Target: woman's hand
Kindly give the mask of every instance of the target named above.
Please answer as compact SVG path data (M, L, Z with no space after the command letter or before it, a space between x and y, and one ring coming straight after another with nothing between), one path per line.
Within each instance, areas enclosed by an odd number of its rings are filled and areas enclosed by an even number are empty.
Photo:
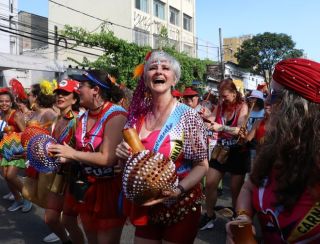
M175 190L164 190L162 191L162 195L166 197L167 198L175 198L179 197L182 193L180 189L178 188L173 189Z
M245 139L246 138L248 133L246 128L245 127L241 127L239 131L239 134L238 134L240 138Z
M54 155L54 156L59 158L59 162L61 163L65 163L67 160L68 159L74 159L74 155L75 155L77 151L64 142L64 145L58 144L53 144L48 147L48 152Z
M226 242L228 244L234 244L234 237L231 230L231 225L237 224L240 225L246 223L246 224L250 223L251 224L252 222L249 216L243 215L241 215L237 217L236 220L232 221L229 221L226 225L226 233L227 231ZM252 224L252 230L254 236L256 234L254 226Z
M161 192L162 196L160 198L156 199L154 199L143 204L143 206L152 206L163 202L167 200L174 199L180 196L181 194L181 190L178 188L177 188L173 190L164 190Z
M212 122L210 128L212 130L216 132L222 131L223 125L219 124L215 122Z
M59 163L64 164L69 162L71 161L64 157L58 157L56 162Z
M117 145L116 150L116 156L121 159L123 160L127 160L132 154L132 150L130 146L124 141L121 142L121 143Z

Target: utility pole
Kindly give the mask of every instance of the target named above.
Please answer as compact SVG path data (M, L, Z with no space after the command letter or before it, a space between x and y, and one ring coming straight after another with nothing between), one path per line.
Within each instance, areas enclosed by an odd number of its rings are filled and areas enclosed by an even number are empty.
M56 24L54 27L54 59L57 60L58 58L58 41L59 43L58 38L58 28Z
M196 58L198 58L198 47L199 49L198 44L198 37L195 37L196 47Z
M58 35L58 28L56 24L54 27L54 60L57 61L58 59L58 42L59 44ZM59 73L57 72L55 72L55 78L58 79L59 75Z
M220 55L221 71L221 78L224 79L224 70L223 55L223 48L222 39L221 28L219 28L219 32L220 48Z

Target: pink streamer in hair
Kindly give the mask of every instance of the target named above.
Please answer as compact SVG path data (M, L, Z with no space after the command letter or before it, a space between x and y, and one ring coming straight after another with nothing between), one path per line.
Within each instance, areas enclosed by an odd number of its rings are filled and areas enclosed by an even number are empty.
M137 122L138 118L142 116L147 114L151 109L152 105L151 98L148 103L145 98L145 95L147 91L147 87L145 86L144 81L143 74L139 80L138 85L135 90L133 96L133 98L129 107L129 111L128 120L126 126L127 127L133 127L136 122Z

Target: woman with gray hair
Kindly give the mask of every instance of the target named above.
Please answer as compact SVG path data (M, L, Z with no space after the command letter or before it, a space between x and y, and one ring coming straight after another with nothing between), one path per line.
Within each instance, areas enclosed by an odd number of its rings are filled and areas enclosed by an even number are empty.
M143 71L139 73L140 78L139 83L135 92L130 106L127 127L136 128L142 143L147 150L158 152L171 159L175 166L175 170L179 183L173 191L161 190L161 200L157 199L146 206L140 206L126 200L125 205L126 212L132 223L136 226L135 243L160 243L164 241L172 243L193 243L197 233L197 226L200 218L202 193L200 187L200 182L208 168L207 153L204 124L201 118L196 111L177 101L171 94L171 88L179 81L181 72L179 63L170 55L162 51L153 51L147 55ZM117 146L116 155L124 160L131 156L131 148L127 143L123 142Z

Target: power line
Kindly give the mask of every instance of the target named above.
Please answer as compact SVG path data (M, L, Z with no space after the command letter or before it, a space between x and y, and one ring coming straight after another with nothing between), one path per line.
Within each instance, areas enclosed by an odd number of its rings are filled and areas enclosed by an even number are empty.
M82 14L86 16L103 22L111 25L120 27L124 28L128 30L134 31L146 34L151 36L154 35L154 34L147 32L122 25L111 22L86 13L76 9L70 7L60 3L56 2L52 0L47 0L61 7L63 7L78 13ZM170 40L180 42L183 44L187 44L192 45L209 48L218 48L218 46L204 45L194 42L196 43L187 42L180 40L181 41L177 40L168 38ZM48 19L48 23L52 23L58 25L62 27L64 27L64 24L59 23ZM192 36L198 40L205 42L208 42L196 36ZM88 31L88 33L91 33L98 29L101 24L93 30L92 31ZM0 4L4 6L8 7L10 6L2 3L0 3ZM24 11L22 10L17 8L13 8L13 9L21 11Z
M67 8L68 9L86 16L97 20L102 21L108 24L124 28L128 30L139 32L148 35L152 35L150 36L154 35L151 33L136 29L122 25L114 23L110 21L105 20L92 15L86 13L70 7L60 3L58 3L52 0L47 0L61 7ZM185 44L196 45L196 43L181 41L181 43ZM199 46L210 48L217 48L217 47L205 45L199 45L198 43L198 47ZM177 41L179 40L170 39L168 38L170 40ZM192 36L196 38L198 37L194 36Z
M49 33L53 35L53 37L51 39L54 38L54 37L56 33L55 32L50 30L51 29L42 28L39 26L34 26L20 20L11 20L5 17L8 17L0 14L0 19L4 20L8 22L12 22L19 25L29 28L31 32L34 29L44 33L43 34L45 35ZM85 44L90 46L90 50L91 49L104 52L106 51L104 47L99 45L92 46L92 43L87 42L82 40L81 43L81 44ZM70 41L78 42L80 41L74 38L68 37L64 35L58 34L59 35L59 39L66 39ZM102 23L94 29L100 28L99 27L104 23ZM78 46L87 48L89 47L82 46L77 44ZM50 36L51 35L48 35L48 39L50 39ZM18 29L18 31L23 31L20 29ZM1 18L2 15L5 18ZM32 35L37 35L33 33L32 33Z
M8 26L1 26L4 28L10 29L10 30L24 33L32 35L38 37L51 40L56 41L55 36L54 38L55 33L49 30L45 29L37 28L25 23L26 22L18 21L13 21L6 18L1 18L0 16L0 19L4 20L8 22L12 21L13 22L16 24L21 25L30 29L30 31L34 30L35 29L40 31L45 35L42 35L34 33L29 32L24 30L11 28ZM106 52L105 48L102 47L97 45L95 46L91 46L92 44L88 42L82 41L81 40L81 44L85 44L89 45L91 50L94 50L102 52ZM76 42L79 40L62 35L59 34L59 39L64 39L67 41L72 41ZM88 47L84 47L86 46L76 44L78 46L84 48L90 48ZM51 36L46 34L48 34L48 33L52 34ZM68 44L73 45L75 44L70 43ZM66 47L64 48L71 49L67 47ZM49 52L47 53L51 53L53 52ZM61 48L60 51L62 50Z
M21 9L13 7L13 10L16 10L17 13L14 13L16 18L17 15L19 15L19 12L23 12L28 13L30 12L27 12ZM58 25L62 27L65 25L51 20L50 21L48 20L49 23L52 23ZM10 6L6 4L2 3L0 3L0 5L2 5L6 7L8 8L5 10L9 9ZM48 19L47 17L41 16L36 14L30 13L31 14L46 18ZM12 12L11 15L13 14Z
M105 22L112 25L115 24L109 21L105 20L104 20L100 18L94 16L81 11L75 9L70 7L56 2L52 0L48 0L48 1L53 3L57 5L68 9L81 14L92 18L100 21ZM117 24L114 25L121 27L128 29L132 29L131 28Z
M18 33L1 28L0 27L0 31L1 31L12 34L23 37L30 38L30 39L35 40L48 44L61 47L65 47L59 44L53 43L36 38L28 36ZM84 51L73 48L67 48L65 49L69 49L82 53L92 55L98 57L102 56L100 55L95 54L88 52ZM29 34L31 34L30 32Z
M148 32L141 31L113 23L109 21L107 21L74 9L70 7L55 2L51 0L48 0L62 7L64 7L82 14L89 17L96 19L100 21L103 21L96 29L100 27L103 23L108 23L113 25L122 27L132 31L139 32L141 32L148 35L155 35ZM55 35L56 34L48 29L44 29L38 28L34 26L29 25L20 20L19 21L15 21L7 19L2 18L2 19L10 22L11 21L17 24L20 24L26 27L30 28L30 30L36 29L43 32L47 34L48 33ZM99 45L94 46L93 47L91 43L86 43L88 42L81 41L82 44L86 44L90 46L90 48L99 51L105 52L107 50L103 49L99 49ZM38 35L34 33L31 33L20 30L18 30L18 31L43 38L47 38L55 41L55 38L50 37L50 35L44 36ZM79 42L79 40L73 38L67 37L63 35L59 35L60 38L69 39L67 40L72 41ZM199 43L195 46L199 47L214 48L219 48L207 45L200 45ZM181 43L194 45L194 43L192 43L180 41ZM73 48L67 48L69 49L82 52L86 52L84 51L78 50ZM179 42L179 41L172 39L166 38L170 41ZM88 54L97 56L97 55L87 52L86 53ZM52 45L54 44L47 42L48 43ZM203 51L201 50L198 48L199 51ZM60 46L61 48L61 45L57 45Z
M56 40L54 38L55 33L54 32L47 29L40 28L40 26L33 26L28 23L24 22L20 20L19 21L13 20L11 20L7 18L1 18L2 14L1 16L0 14L0 19L10 22L10 21L16 24L26 27L30 29L30 31L33 29L38 30L44 34L45 35L48 33L53 35L51 35L43 36L35 33L31 33L31 35L34 35L43 38L47 38L52 40ZM83 44L85 44L90 46L90 50L91 49L99 51L104 52L107 51L103 47L99 45L91 46L92 44L88 42L82 41L80 42ZM78 42L78 40L77 39L68 37L64 35L59 34L59 38L64 39L71 41ZM25 32L24 31L20 29L17 31L23 32ZM82 47L84 46L80 45L78 46ZM28 31L27 34L30 34ZM169 41L171 40L173 39L169 39ZM144 37L140 38L143 39L143 38Z
M31 29L30 30L31 32L32 28L40 31L44 33L45 36L40 35L35 33L31 33L27 32L27 33L28 34L44 38L50 39L55 41L54 35L56 34L50 30L38 28L33 28L33 26L26 24L20 21L13 21L14 23L24 26ZM89 48L91 49L104 52L105 52L105 49L98 46L94 46ZM59 35L59 38L62 39L67 39L70 41L77 41L77 40L63 35ZM10 22L10 20L9 19L1 18L0 16L0 19ZM91 44L83 41L81 42L84 44L90 45ZM19 29L15 31L22 32L26 32L20 29ZM53 35L54 36L47 35L45 35L49 33ZM8 28L10 27L4 26L1 27ZM10 28L11 30L15 30L16 29Z

